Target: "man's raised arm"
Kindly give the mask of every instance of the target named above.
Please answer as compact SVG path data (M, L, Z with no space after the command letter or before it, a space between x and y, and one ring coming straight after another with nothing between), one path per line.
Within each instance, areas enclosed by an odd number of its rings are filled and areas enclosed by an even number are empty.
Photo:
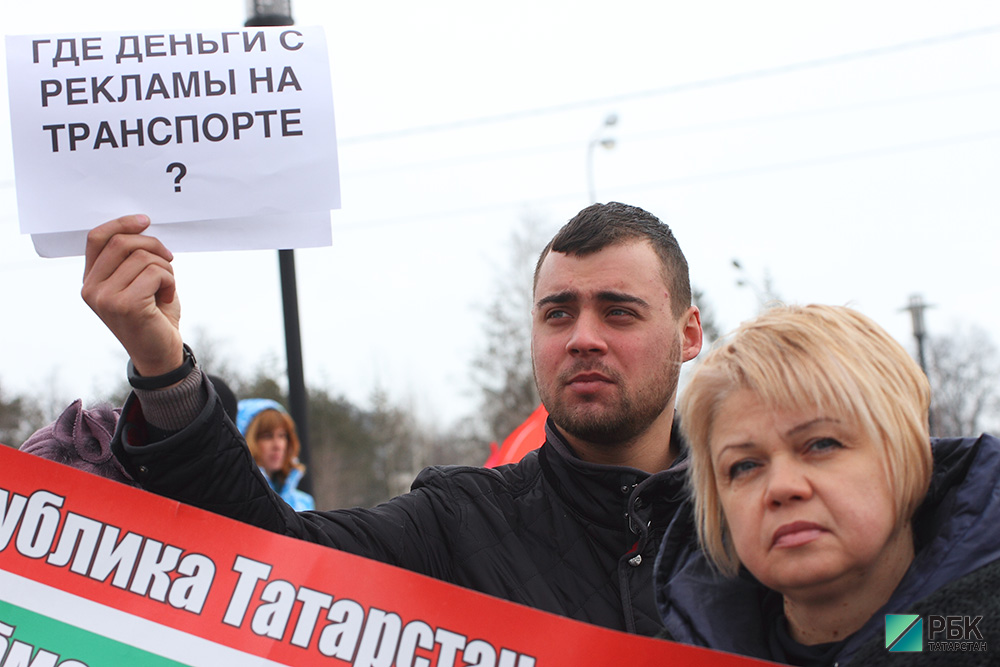
M120 341L129 355L136 371L142 376L153 377L167 373L181 366L184 360L183 345L179 329L180 308L171 261L174 256L158 239L140 234L151 224L146 215L129 215L110 221L90 231L87 238L85 271L81 293L85 301Z

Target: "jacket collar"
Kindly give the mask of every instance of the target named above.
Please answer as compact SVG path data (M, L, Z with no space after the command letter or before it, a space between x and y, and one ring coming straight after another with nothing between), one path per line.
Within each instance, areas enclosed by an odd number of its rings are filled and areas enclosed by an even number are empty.
M668 511L665 505L675 506L684 499L684 483L687 466L687 450L675 421L671 437L671 449L679 453L669 469L652 474L627 466L615 466L592 463L582 460L565 440L550 417L545 424L546 442L539 451L539 459L546 477L556 488L558 495L590 522L607 528L620 529L628 524L624 516L631 507L635 515L635 498L641 498L640 507L645 509L640 517L634 517L635 522L646 523L671 516L672 509Z

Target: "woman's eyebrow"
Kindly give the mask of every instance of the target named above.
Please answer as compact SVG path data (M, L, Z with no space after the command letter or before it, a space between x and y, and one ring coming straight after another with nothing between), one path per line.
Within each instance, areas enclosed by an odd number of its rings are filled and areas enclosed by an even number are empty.
M787 436L791 436L796 434L820 423L828 422L831 423L840 423L840 420L829 417L819 417L798 425L790 429L786 433Z
M754 446L750 440L745 442L737 442L732 444L728 444L721 447L718 451L715 457L717 459L721 457L725 453L730 450L737 449L748 449Z

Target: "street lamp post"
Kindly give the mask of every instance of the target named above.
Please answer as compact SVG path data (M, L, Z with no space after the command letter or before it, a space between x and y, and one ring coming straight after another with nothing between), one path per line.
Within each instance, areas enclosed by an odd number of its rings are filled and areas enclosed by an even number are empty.
M285 334L287 370L289 386L289 413L294 421L301 446L299 456L300 462L308 468L310 461L308 427L308 402L305 388L298 306L294 251L290 249L279 249L278 254ZM284 26L293 25L290 0L247 0L247 16L245 27ZM299 486L305 492L312 493L311 476L305 475Z
M293 25L294 21L291 15L291 9L290 0L246 0L248 18L245 23L246 27L282 26Z
M588 143L586 161L588 189L589 200L591 204L596 203L596 197L593 173L593 159L594 149L599 145L606 149L612 149L615 145L615 139L605 136L606 128L611 127L617 124L618 118L617 114L611 113L606 116L602 124L596 131Z

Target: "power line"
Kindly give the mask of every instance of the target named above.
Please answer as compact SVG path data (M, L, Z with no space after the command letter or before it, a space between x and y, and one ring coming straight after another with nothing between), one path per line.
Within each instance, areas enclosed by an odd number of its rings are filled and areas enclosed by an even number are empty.
M747 177L798 169L828 165L933 149L988 140L1000 136L1000 129L925 141L775 163L652 181L639 184L608 187L619 193L644 191ZM349 231L413 223L423 220L440 220L444 218L466 217L516 208L526 208L559 202L582 201L581 192L552 194L534 199L492 203L458 209L420 213L409 213L404 217L392 217L340 225L334 224L334 231Z
M978 142L1000 137L1000 129L996 129L945 138L861 150L838 154L821 156L803 159L695 175L645 183L618 188L623 191L645 190L660 187L667 187L731 179L803 168L821 166L933 149L962 144Z
M1000 83L969 88L941 91L811 109L783 112L648 130L637 133L616 134L616 139L623 144L628 141L649 139L656 137L672 137L769 124L819 116L883 108L993 92L1000 89ZM342 178L348 179L377 176L414 170L429 170L440 169L577 150L581 148L581 141L555 143L497 151L476 153L433 160L422 160L358 170L341 172Z
M825 57L678 84L673 84L647 90L549 106L465 119L344 138L338 142L342 145L379 141L429 133L449 131L483 125L507 122L528 118L615 104L650 97L676 94L737 83L749 80L778 76L794 72L825 67L907 51L935 46L946 43L985 36L1000 32L1000 23L973 29L898 43L893 45L878 47Z

